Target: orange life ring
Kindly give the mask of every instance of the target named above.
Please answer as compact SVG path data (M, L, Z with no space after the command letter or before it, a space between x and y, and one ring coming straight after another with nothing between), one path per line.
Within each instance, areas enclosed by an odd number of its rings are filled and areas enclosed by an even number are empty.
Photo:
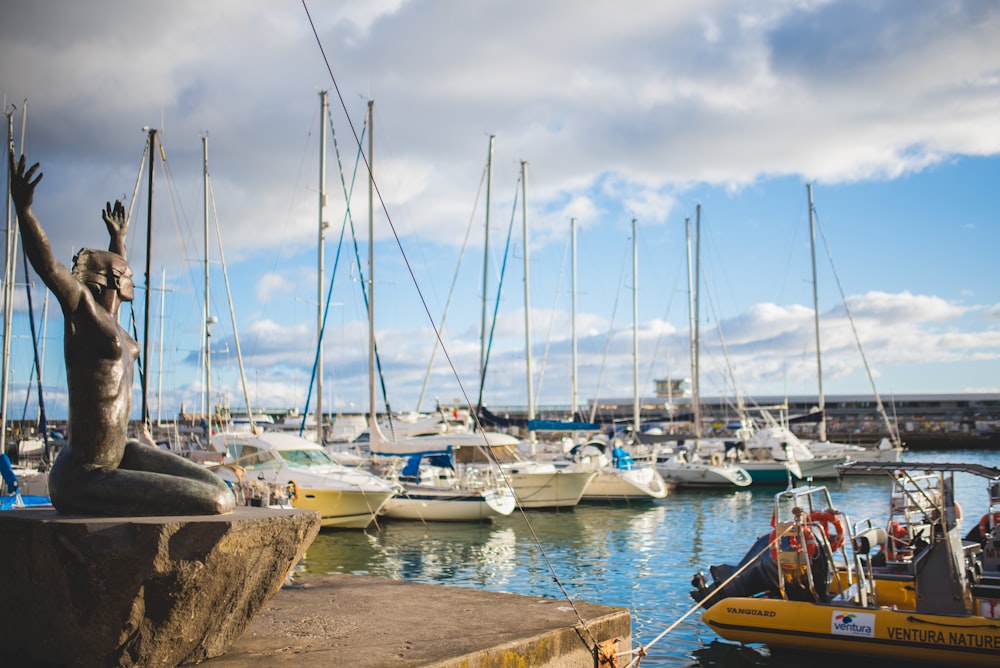
M299 499L300 491L298 484L293 479L287 485L290 497L292 502L295 502Z
M845 542L845 533L843 524L839 517L835 512L829 511L815 511L809 514L809 521L812 522L820 523L829 541L831 550L835 552L841 549ZM835 532L831 533L831 526Z
M981 518L979 522L979 528L980 536L984 538L986 537L990 530L990 513L986 513ZM1000 526L1000 512L995 512L992 517L993 521L993 527Z
M814 558L818 550L818 544L810 527L806 526L801 526L802 532L805 542L805 550L810 560ZM797 531L794 530L789 533L789 540L788 545L791 550L799 553L803 552L803 548L799 543L799 536ZM772 557L777 561L779 549L776 530L772 530L770 537L770 548Z

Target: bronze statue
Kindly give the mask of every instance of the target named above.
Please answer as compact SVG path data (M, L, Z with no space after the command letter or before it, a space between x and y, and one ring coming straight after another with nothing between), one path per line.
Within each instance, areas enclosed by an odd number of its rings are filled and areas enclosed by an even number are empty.
M68 440L49 472L49 494L54 507L61 513L113 516L134 515L202 515L231 513L236 498L221 479L207 469L170 452L126 437L131 411L133 369L140 348L118 321L120 303L134 299L134 283L126 258L125 241L128 225L122 202L108 203L101 213L110 235L109 250L84 249L75 255L72 272L55 259L47 237L31 208L36 186L42 178L37 162L25 171L25 156L15 163L13 151L9 155L11 180L10 191L16 208L22 241L31 265L59 301L64 315L64 350L68 389L69 419Z

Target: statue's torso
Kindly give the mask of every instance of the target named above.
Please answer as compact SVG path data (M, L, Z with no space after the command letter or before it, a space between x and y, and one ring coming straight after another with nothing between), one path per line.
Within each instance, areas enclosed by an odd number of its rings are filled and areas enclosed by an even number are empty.
M66 315L65 347L69 403L69 421L70 431L68 445L73 451L75 460L86 466L117 466L124 451L131 410L131 392L134 364L139 355L139 346L120 325L115 317L89 299L85 299L75 313Z

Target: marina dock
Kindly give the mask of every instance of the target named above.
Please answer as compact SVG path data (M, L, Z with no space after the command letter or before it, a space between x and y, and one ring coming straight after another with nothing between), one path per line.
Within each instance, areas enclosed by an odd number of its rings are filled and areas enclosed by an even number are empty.
M613 665L599 663L593 648L600 643L618 653L631 650L631 621L628 609L587 603L476 590L468 588L416 583L369 576L334 575L305 577L279 591L225 655L202 663L212 668L241 668L259 665L309 667L348 665L358 668L409 667L459 667L528 666L550 668Z

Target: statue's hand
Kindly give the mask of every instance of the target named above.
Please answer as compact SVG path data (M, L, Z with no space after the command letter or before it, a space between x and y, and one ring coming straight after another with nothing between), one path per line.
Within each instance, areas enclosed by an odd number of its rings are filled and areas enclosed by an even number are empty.
M127 233L128 225L124 206L120 200L116 200L113 209L110 202L107 202L105 208L102 212L103 219L107 226L109 233L113 239L124 239Z
M39 167L39 163L35 163L25 171L26 159L23 153L16 163L12 149L9 153L9 161L11 178L10 185L10 192L16 207L20 209L31 206L35 188L44 175L38 172L37 178L33 176Z

